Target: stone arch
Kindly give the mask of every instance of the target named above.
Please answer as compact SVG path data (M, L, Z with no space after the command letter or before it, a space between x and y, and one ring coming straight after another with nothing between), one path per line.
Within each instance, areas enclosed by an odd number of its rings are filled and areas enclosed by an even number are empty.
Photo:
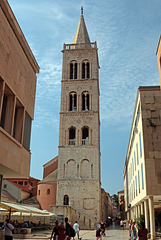
M90 161L88 159L84 159L81 161L80 176L82 178L90 178Z
M76 164L75 160L71 159L67 161L67 178L75 178L76 176Z

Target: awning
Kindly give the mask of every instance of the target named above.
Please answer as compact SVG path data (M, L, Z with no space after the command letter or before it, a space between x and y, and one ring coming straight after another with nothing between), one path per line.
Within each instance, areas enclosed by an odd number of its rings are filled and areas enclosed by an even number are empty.
M19 203L15 203L3 201L1 203L1 207L2 207L10 212L10 214L25 216L32 216L30 215L35 216L33 215L42 216L56 216L56 214L48 212L49 211L39 209L35 207L21 204ZM25 215L26 214L28 215Z
M0 215L5 215L9 213L9 211L5 209L0 207Z

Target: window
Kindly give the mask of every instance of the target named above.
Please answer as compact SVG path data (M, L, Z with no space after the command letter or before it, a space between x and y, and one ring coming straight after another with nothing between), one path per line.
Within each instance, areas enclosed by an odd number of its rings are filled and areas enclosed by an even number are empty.
M69 145L75 145L75 129L76 128L73 127L69 128Z
M137 195L137 176L135 176L135 180L136 188L136 197Z
M23 124L24 118L24 109L22 105L18 100L17 98L16 101L16 105L14 115L13 133L14 134L12 134L15 139L21 143L22 139Z
M137 166L139 164L139 160L138 147L138 142L136 145L137 158Z
M138 188L140 194L140 174L138 169Z
M64 205L69 205L69 199L68 195L64 195Z
M142 148L141 137L141 133L139 133L139 137L140 149L140 159L142 156Z
M76 111L77 109L77 94L73 92L74 93L70 93L69 96L69 111Z
M88 111L89 109L89 93L88 92L84 92L83 94L82 92L82 110L84 110Z
M72 62L71 64L70 62L70 79L77 79L77 63L76 62Z
M47 195L51 194L50 193L50 189L47 189Z
M40 190L38 190L38 195L40 195Z
M143 168L143 164L141 164L141 171L142 183L142 189L144 189L144 181Z
M82 145L89 145L89 131L88 127L83 127L82 130Z
M0 125L3 129L4 127L6 113L7 101L7 96L4 92L3 100L2 111L1 116L1 120Z
M82 79L84 79L88 78L89 80L90 76L90 64L88 60L85 60L82 64Z
M82 63L82 79L85 79L85 63Z
M31 130L31 126L32 120L28 113L26 111L25 115L25 119L24 130L23 142L23 146L28 150L30 149L30 142Z
M136 155L134 150L134 158L135 170L136 172Z

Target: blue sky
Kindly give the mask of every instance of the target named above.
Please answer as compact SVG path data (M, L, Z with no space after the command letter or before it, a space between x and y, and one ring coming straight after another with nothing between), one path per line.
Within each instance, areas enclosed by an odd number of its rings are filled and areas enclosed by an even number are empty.
M63 43L72 43L80 18L80 11L82 5L84 9L84 17L91 42L97 41L100 69L100 108L101 130L101 177L102 187L112 195L123 189L123 172L130 131L138 86L159 85L159 76L156 56L156 52L161 31L161 0L113 0L69 0L9 0L10 5L29 44L40 67L40 72L37 77L37 84L34 121L32 125L31 148L31 169L30 176L42 179L43 175L43 165L58 154L59 126L60 96L61 90L62 56Z

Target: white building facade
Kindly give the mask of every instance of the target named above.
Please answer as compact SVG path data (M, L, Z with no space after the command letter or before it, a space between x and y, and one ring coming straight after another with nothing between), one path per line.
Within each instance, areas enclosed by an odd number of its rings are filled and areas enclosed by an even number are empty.
M139 87L136 102L133 119L129 141L126 158L124 170L124 179L125 201L125 210L127 213L127 219L133 219L141 214L145 214L145 222L146 226L151 234L151 239L155 239L155 209L161 208L161 93L159 85L158 87Z

